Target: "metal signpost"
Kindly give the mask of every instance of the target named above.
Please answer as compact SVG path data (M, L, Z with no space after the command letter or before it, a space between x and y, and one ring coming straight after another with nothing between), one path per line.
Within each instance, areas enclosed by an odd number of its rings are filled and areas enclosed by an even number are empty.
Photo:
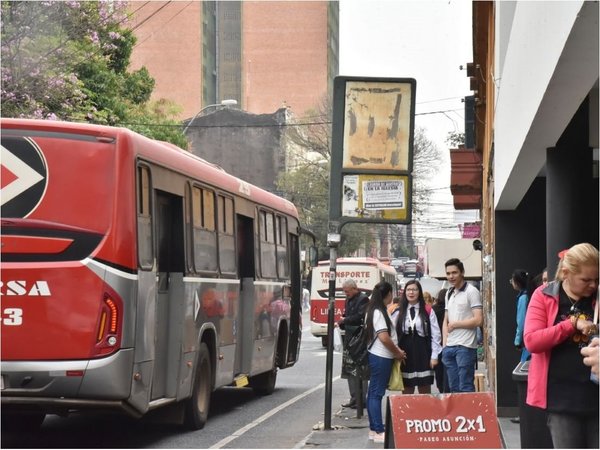
M331 430L332 377L333 369L333 336L337 258L337 248L341 240L341 231L344 225L351 222L409 224L412 219L412 173L416 80L411 78L373 78L337 76L334 81L333 123L329 203L329 231L327 239L330 250L330 265L325 396L324 429Z

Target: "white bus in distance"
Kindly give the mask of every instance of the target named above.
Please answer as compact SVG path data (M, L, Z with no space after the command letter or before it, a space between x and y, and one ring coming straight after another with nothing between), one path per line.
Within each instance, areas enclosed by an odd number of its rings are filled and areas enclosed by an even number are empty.
M354 279L359 289L370 297L373 288L380 280L387 280L394 287L394 297L397 293L396 272L392 266L384 264L376 258L366 257L337 258L334 319L336 323L341 319L345 309L345 296L341 286L347 279ZM330 267L330 261L319 261L317 266L312 269L310 296L310 309L311 333L316 337L321 337L323 347L327 346L328 330L329 281Z

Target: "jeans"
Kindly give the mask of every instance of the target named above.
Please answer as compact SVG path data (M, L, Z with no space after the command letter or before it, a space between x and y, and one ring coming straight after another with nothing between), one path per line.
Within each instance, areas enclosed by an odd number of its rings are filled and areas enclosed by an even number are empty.
M367 406L367 410L370 430L380 433L384 432L384 426L382 416L382 400L388 385L392 367L393 359L385 358L369 353L368 357L369 359L370 377L368 389Z
M570 414L553 413L549 412L547 416L547 424L551 434L554 448L599 448L599 417L597 413L590 416L577 416Z
M443 363L446 369L446 373L450 392L475 392L474 381L475 365L477 358L477 349L461 346L448 346L443 349L442 358Z

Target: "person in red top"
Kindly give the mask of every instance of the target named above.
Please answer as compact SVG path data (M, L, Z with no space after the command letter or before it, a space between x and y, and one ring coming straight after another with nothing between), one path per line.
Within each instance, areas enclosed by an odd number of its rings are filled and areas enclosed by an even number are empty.
M525 320L524 335L525 345L532 355L528 373L527 404L547 410L547 420L554 448L599 448L599 387L590 380L590 368L584 365L579 350L588 344L590 336L598 333L598 327L593 322L597 299L599 264L598 249L586 242L573 246L563 254L555 280L536 289L530 301Z

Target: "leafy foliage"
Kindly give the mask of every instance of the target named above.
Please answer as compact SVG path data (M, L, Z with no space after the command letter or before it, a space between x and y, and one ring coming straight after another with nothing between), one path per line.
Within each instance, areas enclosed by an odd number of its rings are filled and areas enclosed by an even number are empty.
M317 236L317 245L319 249L319 259L329 259L327 244L328 222L329 214L328 209L330 162L331 121L332 113L330 102L325 100L321 104L317 110L307 112L308 121L305 117L295 126L290 126L287 133L288 149L288 166L291 170L280 175L276 183L279 190L283 192L285 197L295 204L299 212L301 222ZM368 226L364 224L348 224L343 229L342 240L338 249L339 256L349 256L363 246L369 248L373 239Z
M131 53L136 40L132 31L127 28L127 2L105 1L3 1L1 18L2 34L1 100L3 116L43 119L81 121L118 126L126 126L150 137L169 141L185 147L186 141L174 114L178 109L164 101L154 104L149 101L155 83L145 67L128 73Z
M465 133L463 132L449 132L445 140L446 143L452 148L458 148L465 145Z

